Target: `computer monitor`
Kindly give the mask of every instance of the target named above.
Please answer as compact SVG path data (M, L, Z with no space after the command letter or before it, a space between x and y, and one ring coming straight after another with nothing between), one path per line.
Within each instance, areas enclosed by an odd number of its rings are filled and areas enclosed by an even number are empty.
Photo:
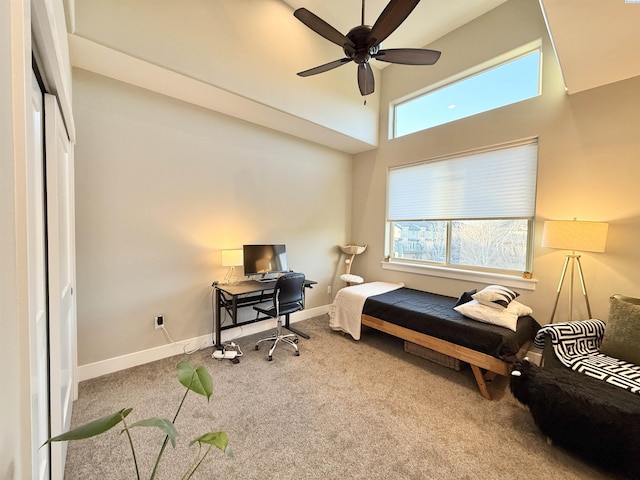
M282 244L265 244L263 245L243 245L243 264L245 276L261 275L263 277L271 277L278 273L287 271L286 245Z

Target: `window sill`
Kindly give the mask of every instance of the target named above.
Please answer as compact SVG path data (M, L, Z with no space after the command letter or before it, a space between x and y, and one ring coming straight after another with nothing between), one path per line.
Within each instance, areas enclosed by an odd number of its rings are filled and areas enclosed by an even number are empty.
M504 286L526 290L535 290L537 283L537 279L526 279L518 276L512 275L456 269L427 265L388 261L381 261L382 270L390 270L423 275L484 283L489 284L499 284Z

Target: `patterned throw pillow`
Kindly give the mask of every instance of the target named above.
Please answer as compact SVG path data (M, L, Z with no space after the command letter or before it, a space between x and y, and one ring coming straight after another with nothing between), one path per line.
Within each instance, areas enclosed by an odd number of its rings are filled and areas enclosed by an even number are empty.
M471 296L480 304L503 310L507 308L512 301L520 294L506 287L499 285L490 285Z
M637 299L620 295L615 295L610 298L609 320L606 323L605 332L600 349L600 353L632 363L640 365L640 299Z

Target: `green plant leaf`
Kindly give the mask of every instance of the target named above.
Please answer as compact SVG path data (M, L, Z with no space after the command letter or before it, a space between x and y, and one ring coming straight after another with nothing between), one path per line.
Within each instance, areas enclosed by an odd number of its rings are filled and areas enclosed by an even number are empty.
M150 418L133 423L128 428L139 427L153 427L158 428L164 432L167 436L171 442L172 445L175 449L176 442L176 438L179 434L175 426L171 421L167 419L157 418Z
M53 442L78 440L92 437L104 433L115 426L131 413L132 409L130 408L126 408L119 411L87 423L74 429L49 439L45 444Z
M212 378L207 370L202 366L195 368L191 363L184 361L177 363L178 376L180 383L190 390L198 394L205 396L209 400L212 394L213 388Z
M192 445L197 442L201 444L206 444L214 446L223 452L229 457L233 457L233 453L229 444L229 439L227 433L223 431L219 431L217 432L209 432L192 441L189 445Z

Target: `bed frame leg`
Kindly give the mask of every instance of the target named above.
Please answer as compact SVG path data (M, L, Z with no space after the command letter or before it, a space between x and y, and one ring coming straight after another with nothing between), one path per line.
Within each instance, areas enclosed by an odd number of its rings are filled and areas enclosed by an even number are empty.
M485 382L484 375L479 367L472 364L470 364L472 371L479 389L482 396L488 400L492 400L491 394L489 392L487 386Z

